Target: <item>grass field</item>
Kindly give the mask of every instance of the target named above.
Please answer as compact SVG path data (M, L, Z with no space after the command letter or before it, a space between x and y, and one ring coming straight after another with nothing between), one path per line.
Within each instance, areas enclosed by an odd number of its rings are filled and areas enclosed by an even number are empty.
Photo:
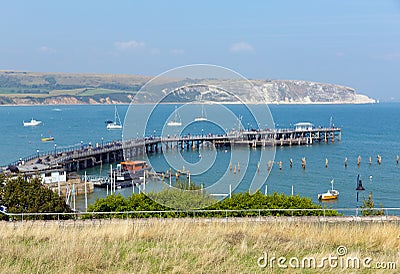
M195 219L102 220L79 222L1 222L0 273L191 273L327 273L399 273L400 227L398 223L328 223L292 221L283 218L268 222L251 219L232 219L228 222L223 219ZM322 258L330 256L339 258L335 264ZM284 257L286 262L281 261L281 266L277 266L277 259L270 261L274 257ZM307 265L307 260L315 257L316 265ZM361 264L358 269L355 259L359 257ZM385 266L384 270L378 270L375 266ZM299 261L298 268L293 268L296 264L296 257ZM365 266L361 263L370 258ZM324 267L317 267L322 261ZM305 262L302 269L302 261L305 257ZM259 267L264 265L268 261L265 268ZM288 269L281 268L286 265Z

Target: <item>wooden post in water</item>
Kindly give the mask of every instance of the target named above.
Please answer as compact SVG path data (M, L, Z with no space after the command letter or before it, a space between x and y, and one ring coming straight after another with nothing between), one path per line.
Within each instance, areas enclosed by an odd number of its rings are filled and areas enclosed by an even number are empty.
M382 160L382 159L380 155L377 156L377 161L378 165L380 165Z
M306 167L306 159L307 158L303 157L301 162L303 162L301 164L303 169L307 168Z
M272 162L270 161L268 161L267 166L268 171L270 171L272 166Z
M357 165L360 166L361 162L361 156L359 155L357 159Z
M398 165L399 161L399 155L396 155L396 165Z
M346 169L347 168L348 162L347 156L344 161L344 165Z
M369 164L372 165L372 157L370 155L369 160Z
M293 165L293 161L291 157L289 163L290 163L290 167L291 169Z
M325 167L328 168L328 159L326 157L325 163Z

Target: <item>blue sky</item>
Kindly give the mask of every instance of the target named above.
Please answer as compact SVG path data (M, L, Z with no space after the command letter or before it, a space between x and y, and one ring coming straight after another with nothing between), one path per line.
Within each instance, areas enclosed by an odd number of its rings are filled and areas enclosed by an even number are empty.
M208 63L227 67L236 71L248 78L273 79L298 79L339 84L353 87L359 92L381 100L400 100L399 76L400 72L400 0L370 0L246 1L94 1L53 1L33 1L7 0L0 3L0 69L25 70L43 72L84 72L156 75L174 67L196 63Z

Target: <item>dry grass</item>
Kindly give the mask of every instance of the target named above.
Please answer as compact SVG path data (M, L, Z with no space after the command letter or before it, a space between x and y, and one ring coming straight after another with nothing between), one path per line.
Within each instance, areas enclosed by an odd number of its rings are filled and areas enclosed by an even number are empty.
M299 257L314 256L319 259L328 255L337 256L336 248L341 245L347 246L349 256L370 257L376 262L396 262L399 269L400 230L398 224L390 223L341 223L273 222L257 222L253 220L226 222L222 220L191 220L187 219L169 220L126 220L76 222L47 222L1 223L0 273L186 273L274 273L279 272L324 273L328 271L332 273L376 273L377 269L369 271L365 269L357 270L330 269L328 265L321 269L296 270L292 269L283 270L276 267L261 269L257 264L257 260L265 251L270 256ZM387 270L382 273L396 273L396 270Z

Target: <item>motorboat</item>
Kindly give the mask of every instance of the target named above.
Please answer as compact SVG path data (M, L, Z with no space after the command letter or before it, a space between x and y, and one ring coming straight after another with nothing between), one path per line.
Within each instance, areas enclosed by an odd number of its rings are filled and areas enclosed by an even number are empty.
M129 187L133 185L138 185L143 183L143 177L145 176L145 172L151 170L151 167L147 165L146 161L135 160L137 161L125 161L118 164L116 169L115 169L109 174L109 178L108 182L115 182L115 187L120 188Z
M318 199L324 201L328 200L332 200L337 199L339 195L339 191L334 189L333 184L334 184L334 180L331 181L332 187L331 189L330 189L325 193L318 194Z
M43 142L54 141L54 137L42 137L41 140Z
M32 126L30 127L34 126L37 126L41 124L42 122L43 121L36 120L32 118L31 120L27 122L23 121L23 126L27 127Z

